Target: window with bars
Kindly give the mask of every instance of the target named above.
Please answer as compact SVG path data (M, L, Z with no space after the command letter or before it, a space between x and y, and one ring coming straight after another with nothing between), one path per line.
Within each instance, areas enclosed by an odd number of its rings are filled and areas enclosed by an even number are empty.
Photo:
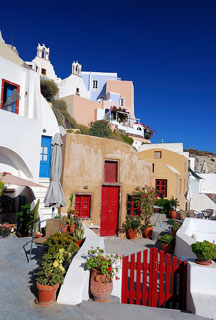
M81 218L90 218L90 214L91 200L91 195L82 194L80 195L76 195L75 198L75 207L76 215L77 215Z
M158 195L163 197L167 197L167 180L165 179L156 179L155 182L155 188Z
M127 198L127 215L138 216L140 215L140 210L138 204L136 203L131 195L128 195Z

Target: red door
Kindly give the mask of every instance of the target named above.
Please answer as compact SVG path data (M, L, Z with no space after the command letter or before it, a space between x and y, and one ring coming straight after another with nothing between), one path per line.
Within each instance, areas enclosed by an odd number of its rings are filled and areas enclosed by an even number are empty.
M119 197L119 187L103 186L102 189L101 211L100 235L103 236L114 236L117 234L118 220Z

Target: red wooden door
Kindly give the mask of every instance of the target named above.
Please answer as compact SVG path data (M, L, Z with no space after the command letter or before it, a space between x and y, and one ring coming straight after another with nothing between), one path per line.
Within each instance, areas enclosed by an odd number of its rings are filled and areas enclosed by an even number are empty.
M101 210L100 236L112 236L117 234L118 220L119 197L119 187L105 186L103 186L102 189Z

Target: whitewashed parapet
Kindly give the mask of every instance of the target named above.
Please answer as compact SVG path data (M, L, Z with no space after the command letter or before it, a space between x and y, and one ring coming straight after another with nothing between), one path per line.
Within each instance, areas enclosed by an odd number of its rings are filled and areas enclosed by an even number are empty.
M86 262L86 258L88 253L88 250L92 247L99 247L104 249L104 239L98 236L91 230L86 226L84 226L84 233L85 241L82 246L73 259L69 267L62 286L61 287L56 303L63 304L75 305L80 303L84 300L89 300L89 270L85 270L82 265Z

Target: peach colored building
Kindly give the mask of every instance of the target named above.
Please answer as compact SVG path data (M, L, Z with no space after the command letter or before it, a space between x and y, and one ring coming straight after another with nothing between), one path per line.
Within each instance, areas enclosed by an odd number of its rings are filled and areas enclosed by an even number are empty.
M73 206L84 222L93 228L97 228L101 236L111 236L118 235L120 226L131 209L127 206L130 202L130 196L135 189L140 189L146 184L150 184L152 179L151 176L151 165L141 158L138 152L128 145L117 141L96 137L67 133L63 138L63 160L62 185L68 207L69 205L69 197L72 192L74 195L74 201ZM63 208L61 212L66 212L67 208Z

